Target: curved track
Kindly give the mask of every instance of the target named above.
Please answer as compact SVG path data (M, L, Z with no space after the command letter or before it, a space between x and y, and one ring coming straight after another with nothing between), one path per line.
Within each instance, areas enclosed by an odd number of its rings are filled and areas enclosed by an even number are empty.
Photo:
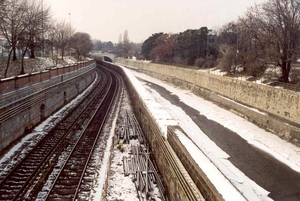
M88 180L86 170L92 153L94 149L95 143L101 134L101 129L112 106L116 100L120 91L120 79L115 75L109 71L101 68L98 73L100 78L95 88L86 98L70 111L67 117L63 120L53 129L33 148L31 152L10 171L0 178L0 200L30 200L35 199L47 180L48 191L42 195L44 199L71 199L75 200L80 189L84 190L84 186L81 185L83 180Z

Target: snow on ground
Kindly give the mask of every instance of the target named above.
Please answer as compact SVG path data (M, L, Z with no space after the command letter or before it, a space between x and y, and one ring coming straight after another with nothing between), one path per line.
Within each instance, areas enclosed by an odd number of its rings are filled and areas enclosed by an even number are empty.
M133 114L133 109L132 109L127 90L124 90L122 97L120 110L117 119L114 119L113 125L116 124L115 127L111 128L111 136L113 139L111 143L108 147L112 147L112 152L106 151L111 158L109 167L107 167L106 174L99 175L96 182L97 183L94 190L93 200L99 200L112 201L118 200L131 201L137 201L146 200L146 191L137 193L137 188L134 181L133 174L126 176L125 177L124 172L123 161L124 157L128 158L132 155L131 145L138 145L139 141L135 139L130 139L130 143L123 143L123 151L120 150L119 145L117 141L117 136L113 134L118 131L122 125L120 125L126 115L126 112ZM149 192L150 197L157 201L161 201L161 196L157 187L153 186L153 191ZM105 179L107 179L107 182L104 186ZM106 161L109 162L109 160Z
M136 188L131 176L124 176L123 163L123 157L129 157L129 152L131 152L131 148L128 144L126 145L125 143L124 147L124 151L122 153L117 147L117 145L114 146L109 174L107 175L108 177L107 191L104 199L108 201L113 200L139 201L139 199L136 192ZM94 199L97 200L101 200L99 199ZM98 192L101 190L100 188Z
M283 140L277 136L260 128L252 123L216 105L193 94L189 91L183 90L151 77L144 74L138 73L135 71L131 71L135 76L162 86L179 97L181 101L197 110L203 115L212 120L218 122L224 126L237 133L250 144L268 153L298 172L300 172L300 148ZM178 123L194 142L201 149L198 153L202 152L209 160L204 164L202 160L200 164L203 169L208 164L207 173L208 175L212 175L211 180L215 181L215 185L227 200L232 200L230 193L224 186L220 179L213 178L213 174L209 174L217 168L221 170L228 181L240 191L243 192L245 197L250 200L271 200L267 196L268 192L263 189L248 178L227 160L228 155L219 148L206 136L202 132L184 112L181 108L173 105L168 101L164 99L154 90L149 86L144 84L143 86L149 90L157 102L159 102L163 107ZM183 142L188 143L185 139L181 138ZM191 155L193 152L191 147ZM204 105L207 107L202 107Z
M155 99L157 98L152 95L154 94L149 93L149 91L135 78L133 74L129 72L126 68L123 67L125 73L140 96L142 100L143 98L144 103L148 109L148 111L152 117L153 119L157 119L160 121L157 121L159 129L164 136L167 137L167 126L172 125L177 125L177 123L174 119L164 108L160 103L160 102Z
M24 156L28 153L43 136L46 135L49 130L63 118L65 117L69 108L73 107L92 89L95 84L95 83L96 82L92 83L90 87L85 90L84 92L77 96L77 98L73 100L51 116L41 123L41 124L34 128L34 130L23 138L14 146L6 153L2 156L0 158L0 175L5 173L5 172L10 170L14 165L18 163L18 161L22 160Z
M118 116L115 116L113 122L112 127L110 130L110 141L105 153L106 157L104 158L103 162L106 166L101 167L101 169L97 179L93 195L92 194L93 200L101 200L105 201L116 200L122 200L139 201L137 194L135 185L130 176L124 176L123 161L123 157L128 157L131 151L130 144L124 144L124 150L122 153L118 147L118 143L114 139L118 138L114 134L118 128L117 121L121 121L120 116L124 115L126 110L131 110L130 103L125 90L120 103L120 108L118 111ZM111 153L109 149L111 149Z
M105 188L106 180L108 176L107 174L111 171L109 170L110 166L111 148L113 145L113 139L115 131L116 122L117 120L117 116L113 115L112 126L109 130L109 136L107 142L106 148L105 149L104 156L102 160L102 164L100 164L100 169L101 170L97 171L97 176L92 193L91 198L94 200L101 200L104 195L103 194L103 188ZM127 180L126 185L123 181L122 184L126 187L127 187L129 182ZM116 180L115 182L117 183L121 181L122 180ZM116 185L116 187L120 186L123 187L123 185ZM120 174L123 175L121 170Z
M161 97L158 92L141 82L138 82L134 76L144 79L162 86L179 97L181 101L197 110L203 115L212 120L218 122L224 126L239 134L252 145L270 154L296 171L300 172L300 148L281 139L275 135L262 129L240 117L209 102L195 95L188 91L180 89L141 73L126 70L131 80L140 91L149 91L141 94L155 108L152 112L155 118L166 119L164 125L173 124L179 124L188 135L190 139L179 133L176 133L183 143L187 145L191 154L195 154L199 165L205 170L207 174L226 200L233 200L233 195L235 199L239 196L241 201L245 198L237 194L236 188L244 193L244 196L250 200L271 200L267 196L268 192L258 186L226 160L229 156L220 149L209 139L202 132L182 110ZM105 171L98 179L97 184L99 186L94 189L93 200L100 200L102 196L102 191L106 177L110 175L109 187L106 200L137 200L137 196L134 184L129 177L123 177L123 168L120 162L122 155L117 154L119 150L114 149L114 154L112 162L110 169ZM22 148L27 144L32 143L40 136L45 134L48 129L65 114L66 109L76 103L82 95L76 99L49 118L35 129L32 133L28 135L24 138L6 154L0 158L0 169L10 168L20 155L16 152L24 153L26 150ZM155 115L159 113L165 113L160 117ZM109 158L104 159L104 163L108 163ZM165 132L165 127L162 125L162 132ZM192 133L198 133L197 137ZM206 105L206 107L201 107L201 105ZM109 153L109 149L104 152ZM221 174L219 170L223 170Z
M112 119L112 126L109 130L110 133L104 153L102 164L99 165L100 167L96 174L97 175L91 195L91 200L101 200L106 201L115 200L138 201L140 200L137 193L136 188L131 176L124 177L122 158L130 153L130 145L124 145L125 151L121 153L116 144L113 144L113 140L117 118L115 115ZM0 175L11 169L19 160L21 160L23 155L30 151L39 140L41 138L58 122L64 117L67 112L67 110L75 105L89 92L94 85L93 83L92 85L75 99L47 119L39 125L29 134L23 138L5 154L0 159ZM155 188L152 194L156 201L161 200L158 190ZM123 110L130 110L128 99L127 99L124 106ZM110 149L113 146L112 158L111 155ZM107 177L109 181L106 183ZM127 98L130 97L126 95Z

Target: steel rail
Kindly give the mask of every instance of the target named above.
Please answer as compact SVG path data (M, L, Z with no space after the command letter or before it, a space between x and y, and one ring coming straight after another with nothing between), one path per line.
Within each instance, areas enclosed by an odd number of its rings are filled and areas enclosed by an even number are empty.
M1 182L0 187L0 191L4 186L4 181L6 181L9 176L10 175L15 171L17 167L20 167L21 162L24 161L25 161L25 159L21 161L12 169L12 170ZM52 158L50 156L50 158L48 157L49 158L44 158L44 160L41 160L43 161L39 163L38 167L42 166L44 164L45 166L45 161L49 161L48 160ZM29 176L31 179L27 179L25 182L25 184L26 186L29 182L29 180L32 180L33 175L32 175L30 176ZM17 199L18 195L19 193L20 195L20 191L17 191L19 192L14 195L17 195L13 197L16 197L13 199ZM38 145L36 145L33 150L36 148L37 148ZM70 113L70 114L75 111L75 109ZM2 196L0 197L4 198L2 193L1 192ZM36 169L33 169L33 171L34 173ZM46 137L42 138L45 139L46 139ZM21 188L24 189L24 187ZM43 141L42 139L41 142Z
M114 90L113 96L111 100L106 113L104 117L104 121L102 122L98 132L97 135L97 137L92 147L93 147L88 157L88 159L84 167L83 173L81 176L80 181L79 179L79 184L81 184L83 183L84 175L85 173L89 162L95 149L96 144L103 128L105 123L105 120L107 120L107 117L110 112L114 102L119 98L116 97L119 97L121 88L120 89L120 84L121 80L117 75L117 83L116 88L118 89ZM80 191L81 185L78 185L78 188L76 188L76 191L73 198L73 201L77 201L76 200Z
M58 182L58 180L63 171L64 171L67 164L70 160L73 153L75 152L76 148L80 142L83 138L85 134L91 125L92 119L95 118L96 115L99 110L102 106L104 99L101 100L101 101L94 112L93 112L92 116L87 125L84 129L82 134L81 135L76 141L72 148L72 149L69 154L65 161L62 163L64 163L61 168L59 172L57 173L56 177L53 182L53 184L49 189L48 193L45 199L47 200L53 191L55 191L54 188L55 186ZM109 92L109 88L111 87L111 79L109 84L108 89L105 93L104 97L106 97ZM92 150L95 142L95 141L94 142L92 146ZM75 191L77 191L78 187L77 186ZM87 163L86 161L85 164Z

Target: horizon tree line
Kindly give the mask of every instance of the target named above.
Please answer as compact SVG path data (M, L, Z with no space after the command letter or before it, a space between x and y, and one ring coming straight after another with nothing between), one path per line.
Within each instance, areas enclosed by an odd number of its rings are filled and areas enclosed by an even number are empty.
M189 29L181 33L170 34L164 33L153 33L142 45L142 55L141 59L145 59L160 63L165 63L179 65L185 65L203 67L213 67L217 65L222 69L229 73L234 74L238 70L254 77L261 76L269 65L281 68L281 75L278 80L282 82L290 82L289 78L292 67L292 63L299 59L300 47L300 1L296 0L269 0L260 4L256 4L248 9L243 17L239 17L236 22L230 22L226 24L219 30L211 30L206 27L202 27L199 29Z
M154 33L140 45L130 42L127 29L122 36L120 33L119 44L114 44L97 40L92 41L88 33L76 32L69 22L56 22L51 18L50 7L43 5L43 1L29 0L0 0L0 36L7 41L0 44L9 50L5 73L5 77L11 61L15 61L19 58L22 58L20 74L24 73L23 57L29 52L29 58L35 58L36 54L43 55L50 55L64 59L66 49L73 48L78 59L86 54L93 48L105 47L119 56L127 58L134 55L138 58L152 60L153 62L204 67L211 67L218 66L229 73L235 73L238 69L254 77L261 75L269 65L280 67L282 72L279 81L288 82L293 62L296 62L299 56L300 47L300 1L294 0L269 0L260 4L256 4L248 9L245 14L236 21L225 24L220 30L211 30L204 26L198 29L191 29L178 33Z

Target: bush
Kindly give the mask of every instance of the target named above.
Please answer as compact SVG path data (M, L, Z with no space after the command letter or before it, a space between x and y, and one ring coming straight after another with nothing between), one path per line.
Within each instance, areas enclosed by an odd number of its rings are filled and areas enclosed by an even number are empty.
M145 57L143 55L139 54L137 56L136 54L136 59L139 60L145 60Z
M185 59L178 57L176 57L173 59L173 63L176 65L181 66L186 66L188 62L187 59Z
M292 68L290 72L290 83L297 84L295 83L300 83L300 70L295 68Z
M199 67L199 68L203 67L204 63L205 63L205 59L201 57L202 58L197 58L195 61L195 66Z
M220 58L219 62L219 66L221 70L229 73L231 70L232 63L232 59L231 59L227 57L224 56Z
M253 60L255 61L247 62L244 68L246 74L250 76L257 77L258 77L264 74L265 71L267 66L262 62L261 62L258 60Z
M205 62L202 67L205 68L212 68L216 66L217 66L218 62L214 60L209 60L205 61Z

